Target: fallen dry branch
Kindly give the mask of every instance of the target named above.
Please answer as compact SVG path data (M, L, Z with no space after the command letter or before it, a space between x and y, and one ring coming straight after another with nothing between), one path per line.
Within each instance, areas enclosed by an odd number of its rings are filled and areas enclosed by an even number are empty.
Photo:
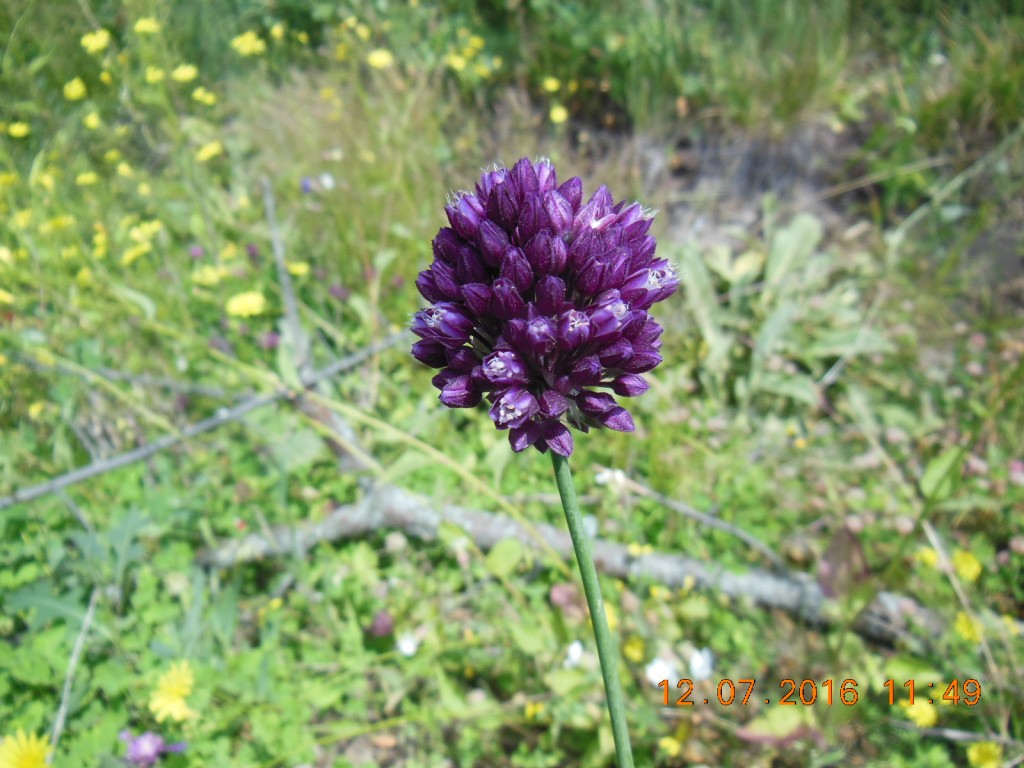
M484 551L503 539L514 538L527 547L537 547L525 526L507 517L453 505L438 506L426 498L393 486L384 485L371 488L359 502L339 506L322 520L273 529L271 538L253 534L199 554L200 564L222 568L274 556L302 555L319 543L363 536L386 528L397 529L423 540L435 540L442 522L458 525ZM621 578L651 580L670 587L680 587L690 580L696 587L739 599L746 599L761 607L786 611L813 625L827 625L834 622L826 609L826 599L819 585L806 574L769 572L760 568L737 574L711 562L665 553L652 553L633 558L625 545L595 539L594 558L599 571ZM921 627L929 634L939 635L946 626L940 617L911 598L884 591L859 616L854 626L861 635L886 644L908 637L913 627ZM573 549L567 532L547 524L536 523L536 531L561 557L572 558Z

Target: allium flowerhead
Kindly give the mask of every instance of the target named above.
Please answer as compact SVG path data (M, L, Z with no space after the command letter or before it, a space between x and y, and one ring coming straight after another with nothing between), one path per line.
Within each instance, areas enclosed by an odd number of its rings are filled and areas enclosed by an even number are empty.
M630 414L614 397L639 395L648 388L641 375L659 365L661 327L647 314L652 305L670 296L679 286L673 266L655 256L655 239L648 234L653 216L636 204L616 203L603 185L584 203L582 182L577 176L559 184L551 162L522 159L511 169L500 168L483 174L473 191L458 194L445 209L450 226L441 228L433 242L434 263L416 279L421 295L432 305L415 314L411 330L422 339L413 346L412 355L428 366L441 369L433 380L444 405L473 408L485 398L491 405L489 413L498 429L508 429L511 447L518 452L531 445L567 456L574 444L566 423L585 432L592 426L631 432L635 428Z

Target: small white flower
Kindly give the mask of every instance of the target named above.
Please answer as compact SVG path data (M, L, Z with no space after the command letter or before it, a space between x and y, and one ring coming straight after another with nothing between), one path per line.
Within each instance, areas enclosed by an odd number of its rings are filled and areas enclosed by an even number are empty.
M566 658L563 666L566 668L574 668L580 665L583 656L584 650L583 644L577 640L570 644L567 650Z
M327 172L323 172L319 178L320 184L323 190L329 191L334 189L336 185L335 179L331 173Z
M647 679L653 686L657 686L662 680L669 680L671 685L673 680L674 681L680 678L674 665L670 662L656 656L645 668L645 675Z
M419 646L419 641L414 634L407 632L398 637L396 641L397 650L405 657L412 657L416 652Z
M695 681L699 681L709 679L712 673L714 664L714 657L710 648L702 648L704 649L695 650L691 655L688 662L691 678Z
M621 491L627 479L625 473L620 469L603 469L595 475L595 483L599 485L608 485L613 491Z

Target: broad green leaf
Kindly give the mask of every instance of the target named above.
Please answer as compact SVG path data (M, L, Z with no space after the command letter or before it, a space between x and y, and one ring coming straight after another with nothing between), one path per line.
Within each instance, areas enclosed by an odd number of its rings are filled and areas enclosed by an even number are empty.
M921 492L930 501L942 501L952 493L955 473L958 469L964 453L964 449L959 447L953 447L929 461L920 481Z
M523 653L529 656L537 655L544 650L545 646L544 638L539 624L509 623L508 629L513 641Z
M498 578L507 578L511 575L522 560L524 553L522 544L516 539L503 539L496 544L487 555L485 563L488 570Z
M786 226L777 232L771 244L770 251L765 267L765 281L772 286L776 286L786 281L791 273L802 268L810 259L823 235L823 227L818 219L808 214L799 214Z
M138 308L146 319L151 321L155 319L157 312L156 304L150 297L141 292L121 284L114 283L110 286L113 293L124 301Z
M576 691L592 684L591 676L581 668L571 668L569 669L555 669L545 675L544 680L548 688L558 697L568 699Z

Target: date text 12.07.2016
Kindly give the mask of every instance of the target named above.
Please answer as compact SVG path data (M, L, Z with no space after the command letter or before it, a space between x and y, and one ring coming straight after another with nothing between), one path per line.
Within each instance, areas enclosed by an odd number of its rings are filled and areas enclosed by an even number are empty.
M733 679L724 678L718 681L716 695L704 697L696 692L694 681L690 679L681 679L673 683L666 679L657 684L663 691L663 705L668 706L694 706L700 704L718 704L722 706L758 704L800 705L809 706L816 704L853 706L861 700L861 688L854 678L816 680L806 679L799 681L789 678L779 681L777 688L769 684L760 683L754 679ZM886 680L877 694L891 705L901 704L914 705L916 698L923 698L930 703L941 702L957 705L973 706L979 703L982 691L981 683L975 677L962 680L957 679L947 682L931 682L908 680L901 684L893 679Z

